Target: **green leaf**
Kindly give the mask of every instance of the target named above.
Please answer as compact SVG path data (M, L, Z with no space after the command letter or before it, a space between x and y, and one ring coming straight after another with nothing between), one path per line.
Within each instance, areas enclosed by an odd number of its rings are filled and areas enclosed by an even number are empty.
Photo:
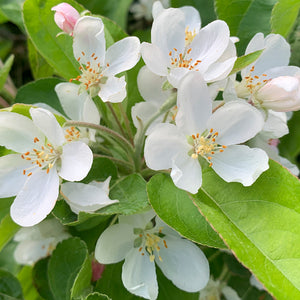
M232 70L229 75L229 76L236 73L240 71L257 60L263 51L264 50L259 50L242 56L237 58L237 60L236 60Z
M111 300L111 298L110 298L106 295L98 293L99 292L95 292L93 293L88 295L85 299L86 300Z
M20 272L19 273L17 277L21 284L23 292L24 298L24 299L33 300L43 300L45 299L41 298L34 286L33 284L32 277L32 267L30 266L24 266Z
M0 222L8 213L9 215L10 207L14 199L14 197L9 197L11 198L1 198L0 203ZM6 150L4 147L0 150L1 154L6 155L6 153L1 151ZM8 149L7 151L9 151Z
M129 215L141 212L149 207L148 199L146 189L146 183L144 179L138 174L132 174L128 176L117 181L113 186L110 191L110 199L115 200L116 198L119 202L103 208L99 212L100 214L109 215L114 214L118 214Z
M131 3L134 0L101 0L101 5L99 5L99 1L97 0L93 0L87 1L83 0L79 0L78 2L86 6L86 8L90 10L93 14L98 14L103 15L114 21L120 26L124 29L126 29L127 23L127 18L129 7Z
M48 257L38 261L34 266L32 272L32 276L33 284L41 296L46 300L54 300L54 298L52 294L49 286L48 275L48 264L50 257Z
M39 53L34 46L30 39L27 40L28 49L28 53L29 61L32 73L34 79L38 79L52 76L54 72L53 69Z
M16 248L18 243L12 240L1 250L0 255L0 268L4 269L8 271L14 275L17 275L21 268L21 267L16 261L13 254L14 254Z
M22 18L22 7L24 0L0 0L0 5L2 14L10 21L15 24L23 31L25 31L25 30Z
M221 248L226 248L223 242L215 231L211 227L200 213L196 206L193 203L186 192L176 187L168 174L157 174L148 182L147 189L149 200L153 208L159 217L166 223L177 231L183 236L195 242L212 247Z
M14 55L10 55L9 57L4 64L2 68L1 66L0 73L0 90L2 90L6 81L12 66L14 59Z
M222 237L225 242L241 262L250 269L271 293L278 299L300 299L300 279L299 275L300 261L299 251L300 243L300 184L298 179L292 175L284 168L274 161L270 161L270 169L262 174L252 186L244 187L238 183L226 183L210 169L205 170L203 176L203 184L197 195L190 196L203 214Z
M279 145L280 152L284 157L288 158L291 162L295 163L297 157L300 153L300 132L299 128L300 120L300 111L296 111L295 113L294 111L292 118L288 121L289 133L281 138L280 141L281 141Z
M6 244L10 241L18 230L19 230L20 226L13 222L9 214L8 214L1 220L0 227L0 252Z
M242 1L236 0L215 0L215 8L219 19L226 21L230 29L231 36L236 36L240 38L240 42L236 44L240 54L244 52L249 41L257 32L261 32L265 34L269 34L271 30L270 20L273 7L277 0L246 0Z
M299 11L300 7L300 3L299 0L278 0L278 1L275 5L272 11L271 21L272 31L275 33L277 33L287 37L287 36L291 30L297 18Z
M55 37L61 31L54 21L54 13L50 8L62 2L59 0L26 0L23 7L23 14L25 26L29 36L31 39L35 47L39 52L54 69L57 74L68 80L71 78L75 78L79 73L78 67L78 63L74 57L72 45L72 37L65 34ZM74 1L68 0L67 2L80 12L81 12L85 9L79 5Z
M4 298L3 298L2 294L13 297L17 299L22 299L22 289L20 284L16 277L14 276L10 273L4 270L0 269L0 299L6 299Z
M114 41L115 42L116 42L128 36L122 28L116 23L110 19L105 17L106 16L100 16L103 22L106 29L107 29ZM99 4L98 7L100 7Z
M54 89L57 84L63 82L63 81L57 78L45 78L32 82L31 82L21 87L18 91L14 102L29 104L44 103L50 106L62 114L65 114L61 106L60 102Z
M68 300L71 298L71 294L77 296L85 292L89 287L92 273L91 268L91 264L89 260L88 251L85 243L78 238L70 238L59 243L53 252L48 265L48 275L50 288L55 299L62 300Z

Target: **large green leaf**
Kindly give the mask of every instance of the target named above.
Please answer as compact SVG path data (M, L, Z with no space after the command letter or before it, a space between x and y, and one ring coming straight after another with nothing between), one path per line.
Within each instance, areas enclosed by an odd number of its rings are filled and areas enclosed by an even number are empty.
M6 81L12 66L14 59L14 55L10 55L10 56L6 61L3 66L0 70L0 90L2 90Z
M5 295L10 296L18 299L22 299L22 289L20 284L18 280L10 273L5 270L0 269L0 299L6 299Z
M190 199L186 192L177 188L173 183L168 174L158 174L151 178L151 179L147 185L147 189L150 203L157 214L163 221L176 230L185 237L195 242L212 247L222 248L226 248L224 244L216 232L211 227L200 213L197 208Z
M9 242L18 230L19 230L20 226L13 222L9 214L8 214L1 220L0 227L0 251L2 250L5 245Z
M205 170L203 176L203 184L197 195L190 196L206 218L219 233L241 262L253 272L264 285L278 300L293 299L300 299L300 278L299 274L300 264L300 257L299 253L300 243L300 184L298 179L292 175L284 167L270 160L270 169L262 174L252 186L244 187L238 183L226 183L210 169Z
M78 63L73 55L72 42L72 37L64 34L57 37L55 36L61 31L54 21L54 13L50 8L62 2L59 0L26 0L23 7L23 16L26 29L35 47L40 53L55 70L57 74L67 79L74 78L79 74ZM85 10L73 0L66 1L80 12Z
M242 1L236 0L215 0L215 8L219 19L226 21L230 29L231 36L236 36L241 40L237 45L240 54L244 53L244 51L249 41L257 32L261 32L265 34L270 33L271 29L270 20L273 7L277 0L246 0Z
M34 104L39 103L44 103L50 106L59 112L64 114L64 112L61 105L56 93L54 89L57 84L62 82L62 80L55 78L45 78L32 82L31 82L21 87L18 91L15 100L16 103Z
M291 30L295 22L299 12L300 6L300 1L298 0L278 0L278 3L274 6L271 19L272 31L275 33L277 33L287 37L287 36Z
M0 5L1 13L10 21L15 24L23 31L25 30L22 18L22 7L24 0L0 0Z
M91 269L91 264L89 260L88 251L85 243L78 238L70 238L59 243L53 252L48 265L48 276L50 288L55 299L60 300L67 300L71 299L71 295L77 297L89 289L92 272Z

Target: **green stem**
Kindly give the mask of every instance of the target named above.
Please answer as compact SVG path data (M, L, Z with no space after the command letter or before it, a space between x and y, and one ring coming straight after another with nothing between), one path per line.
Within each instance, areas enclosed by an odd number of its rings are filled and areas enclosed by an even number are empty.
M132 144L133 144L133 135L130 124L129 120L125 111L124 110L122 103L118 103L121 113L123 117L124 121L127 131L129 138Z
M98 131L100 133L104 133L109 135L115 139L119 144L123 146L123 148L133 155L134 154L134 150L132 145L122 136L118 133L104 126L91 123L76 121L67 121L66 123L65 121L64 127L69 126L73 126L84 127L94 129Z
M169 99L167 99L157 112L150 118L144 127L140 132L135 144L135 154L134 158L135 162L136 170L139 171L141 167L141 155L144 143L145 138L145 134L147 130L154 120L155 120L161 115L166 112L170 109L176 104L177 94L173 93Z
M14 101L14 97L7 91L8 90L2 89L0 93L0 96L6 100L6 102L7 102L11 105L12 105Z
M108 227L109 227L114 224L115 224L117 220L119 215L117 214L116 214L110 223Z
M120 131L123 136L127 136L126 135L122 126L117 115L116 114L116 113L112 105L110 104L112 103L107 102L107 106L108 106L115 120L118 127L119 127Z

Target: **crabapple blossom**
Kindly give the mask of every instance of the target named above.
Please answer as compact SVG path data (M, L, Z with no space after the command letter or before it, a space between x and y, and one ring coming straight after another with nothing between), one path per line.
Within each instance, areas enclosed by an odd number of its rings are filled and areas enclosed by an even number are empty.
M241 101L230 101L212 113L212 104L207 87L201 76L198 72L192 72L184 77L178 89L178 111L175 119L176 125L163 123L156 125L147 138L145 144L145 160L148 167L154 170L172 169L171 176L176 186L195 194L202 184L202 173L199 158L205 159L218 175L228 182L239 182L246 186L252 185L261 173L268 169L268 156L263 150L256 148L252 149L244 145L237 145L245 142L253 137L262 129L264 121L261 113L249 104Z
M158 287L155 270L155 262L167 277L180 289L190 292L195 292L205 287L209 278L209 267L208 262L204 254L196 245L189 241L180 237L178 233L156 217L153 210L145 213L128 216L119 216L119 223L109 227L102 233L97 242L95 252L95 257L100 263L107 264L115 263L125 259L122 270L122 280L125 287L132 293L147 299L156 299L158 295Z
M50 10L55 11L54 18L55 21L58 27L66 33L70 35L73 35L73 31L76 23L77 21L80 17L80 15L77 10L67 3L61 3L51 8L53 9Z
M43 221L36 225L31 227L21 228L17 233L14 238L15 241L19 242L14 252L14 258L19 264L32 265L40 259L44 257L49 256L55 248L57 244L61 241L70 237L72 237L61 224L55 219L49 219Z
M74 30L73 53L80 65L81 75L74 79L80 82L80 88L79 92L88 91L91 97L98 95L104 102L122 102L126 96L126 85L125 76L117 77L115 75L130 69L136 65L140 57L140 43L138 37L127 37L113 44L106 51L106 43L104 33L104 25L100 18L86 16L79 19L76 24Z
M103 182L92 181L88 184L80 183L68 182L61 184L61 191L65 199L70 206L72 211L77 214L81 211L91 213L104 207L120 201L116 200L111 200L109 197L109 184L111 177L109 177Z
M206 82L212 82L223 79L230 73L236 59L236 52L231 50L234 45L230 40L229 28L225 22L220 20L215 21L200 29L201 23L199 14L197 10L187 6L182 8L170 8L162 11L155 17L151 31L151 43L143 42L141 48L142 56L148 68L154 73L161 76L166 76L171 85L177 88L184 75L190 71L195 70L201 73ZM227 57L222 59L223 54Z
M42 108L31 108L30 113L32 120L22 115L16 113L4 111L0 111L0 144L13 151L17 154L8 154L0 158L0 178L2 183L0 189L0 197L7 197L16 196L10 211L12 219L18 224L25 227L35 225L44 219L52 210L57 200L59 188L59 177L69 181L80 181L86 176L91 167L93 159L93 155L89 147L84 143L80 141L68 141L65 136L64 130L59 124L53 114Z

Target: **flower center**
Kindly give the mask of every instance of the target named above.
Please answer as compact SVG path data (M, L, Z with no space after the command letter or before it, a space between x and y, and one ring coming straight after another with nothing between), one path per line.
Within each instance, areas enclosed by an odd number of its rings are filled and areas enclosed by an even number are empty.
M163 247L168 248L166 241L161 237L165 235L163 235L162 232L162 228L160 228L158 232L147 232L147 230L144 230L136 228L134 233L138 233L138 237L135 241L135 247L139 247L139 251L142 256L144 256L146 252L149 256L150 261L153 262L155 258L156 255L161 262L163 260L159 254L159 252L162 246Z
M268 75L266 74L262 74L261 76L257 76L257 75L252 76L252 72L253 72L255 68L253 65L252 68L251 68L248 76L245 76L245 84L250 94L254 94L257 90L267 83L270 80L262 79Z
M196 35L196 30L194 29L193 31L189 31L189 26L187 26L185 30L185 46L187 46L192 42Z
M197 159L199 155L206 159L209 163L210 168L212 166L212 162L210 160L212 159L212 155L213 155L217 152L223 152L226 147L225 145L221 145L216 142L216 137L218 136L218 132L214 132L214 131L212 128L208 133L204 132L201 136L198 132L196 135L191 135L192 139L191 143L193 147L190 154L192 158Z
M85 91L90 90L90 93L92 88L99 88L99 83L106 80L104 76L103 75L103 71L104 67L100 65L99 61L97 64L98 57L93 53L90 58L90 59L85 65L80 62L81 58L80 56L77 60L80 64L79 69L81 71L81 75L77 76L76 78L68 80L71 82L75 80L81 82L81 85ZM87 55L83 52L81 52L83 56ZM106 68L110 65L107 63Z
M81 132L78 130L73 126L70 127L66 129L65 130L65 139L69 142L76 141L80 139L81 137Z
M31 176L32 174L32 170L36 168L37 166L44 170L46 170L47 174L51 171L50 170L54 165L56 161L59 157L61 153L56 149L49 143L45 144L41 143L37 137L34 138L34 143L36 143L37 147L32 150L27 152L23 154L21 154L21 158L25 160L31 161L32 166L28 168L23 170L23 175Z
M178 50L175 48L169 52L169 55L171 59L171 65L174 67L187 68L190 70L194 69L195 71L199 71L196 68L199 63L201 63L201 60L197 60L194 62L193 63L193 59L189 57L192 50L192 48L189 48L182 53L178 53Z

